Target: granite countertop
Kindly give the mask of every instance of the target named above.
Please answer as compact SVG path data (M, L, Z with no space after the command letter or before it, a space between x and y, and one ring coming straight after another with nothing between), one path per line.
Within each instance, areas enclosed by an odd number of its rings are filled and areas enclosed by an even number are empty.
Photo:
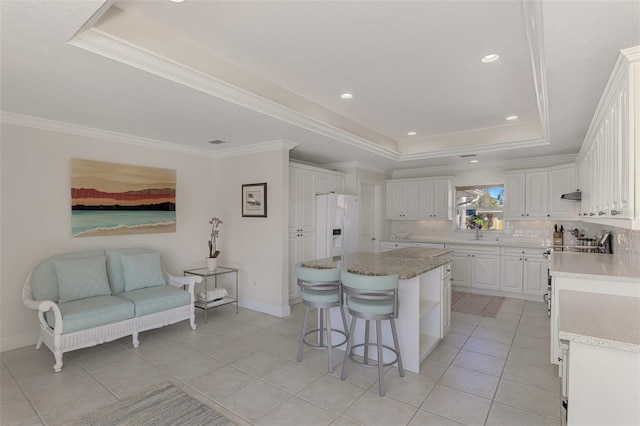
M451 258L445 255L452 250L428 248L411 248L398 249L380 253L360 252L347 255L344 263L348 272L363 275L377 276L398 274L400 279L410 279L451 262ZM341 256L302 262L303 267L324 269L333 268L341 266Z
M567 290L560 290L559 337L566 340L631 352L640 353L640 298L582 292Z
M609 254L578 253L570 252L558 252L554 251L552 254L549 268L551 276L558 277L581 278L592 278L596 277L600 280L607 281L614 281L635 282L640 284L640 266L636 263L632 263L629 257Z
M526 242L500 241L493 239L480 239L482 240L468 239L464 240L458 239L439 237L432 238L428 237L426 238L412 238L398 239L390 238L381 240L382 242L399 243L425 243L448 244L453 244L479 246L504 247L517 247L539 249L545 249L549 247L549 245Z

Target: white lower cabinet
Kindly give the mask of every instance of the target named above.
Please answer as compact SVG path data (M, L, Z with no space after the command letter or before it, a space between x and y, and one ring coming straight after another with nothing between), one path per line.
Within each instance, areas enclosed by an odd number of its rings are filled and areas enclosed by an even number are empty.
M501 266L500 291L538 296L545 294L548 280L548 261L543 255L543 250L539 249L504 247L501 250Z
M440 337L444 338L451 328L451 293L452 289L451 264L447 264L442 267L441 289L442 287L441 296L441 320L440 324L441 328Z
M452 254L452 281L453 285L493 290L500 290L500 253L498 247L480 247L476 246L447 244L446 247L455 250Z
M298 233L289 235L289 299L295 299L300 297L299 287L297 286L296 275L296 265L303 261L313 260L315 256L315 232L310 233Z

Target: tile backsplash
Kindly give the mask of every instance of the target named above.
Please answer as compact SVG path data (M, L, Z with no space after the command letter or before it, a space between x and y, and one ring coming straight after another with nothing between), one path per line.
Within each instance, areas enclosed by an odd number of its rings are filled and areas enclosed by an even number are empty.
M612 247L613 253L628 256L640 256L640 231L633 231L626 229L577 221L527 220L504 220L502 233L496 233L495 237L499 236L501 241L532 244L552 245L553 239L554 225L563 226L565 231L563 235L565 245L576 245L576 238L568 231L577 229L587 237L594 237L603 231L610 231L612 235ZM447 238L462 239L459 234L453 231L453 225L451 221L437 221L425 220L423 221L390 221L390 234L394 232L412 233L410 238ZM493 233L485 232L484 239L493 239Z

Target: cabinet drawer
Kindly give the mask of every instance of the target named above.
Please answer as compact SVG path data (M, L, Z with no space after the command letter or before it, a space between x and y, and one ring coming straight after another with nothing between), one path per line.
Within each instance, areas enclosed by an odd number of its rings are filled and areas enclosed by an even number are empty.
M543 258L545 249L541 248L529 248L507 247L501 247L501 254L504 256L524 256L538 258Z

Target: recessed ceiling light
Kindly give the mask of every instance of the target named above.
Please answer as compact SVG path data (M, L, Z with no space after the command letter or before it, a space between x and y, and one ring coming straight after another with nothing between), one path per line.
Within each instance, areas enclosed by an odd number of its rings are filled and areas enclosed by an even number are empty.
M409 136L413 136L417 134L415 131L410 131L412 132L408 132L407 135Z
M473 160L470 160L470 163L477 163L480 161L476 159Z
M517 120L518 118L518 116L516 115L513 115L506 117L506 120L509 121Z
M170 2L175 3L182 3L186 0L169 0Z
M491 63L496 61L500 58L500 54L494 53L493 54L489 54L483 57L481 60L482 63Z
M351 99L353 98L353 94L349 93L344 93L339 96L343 99Z

